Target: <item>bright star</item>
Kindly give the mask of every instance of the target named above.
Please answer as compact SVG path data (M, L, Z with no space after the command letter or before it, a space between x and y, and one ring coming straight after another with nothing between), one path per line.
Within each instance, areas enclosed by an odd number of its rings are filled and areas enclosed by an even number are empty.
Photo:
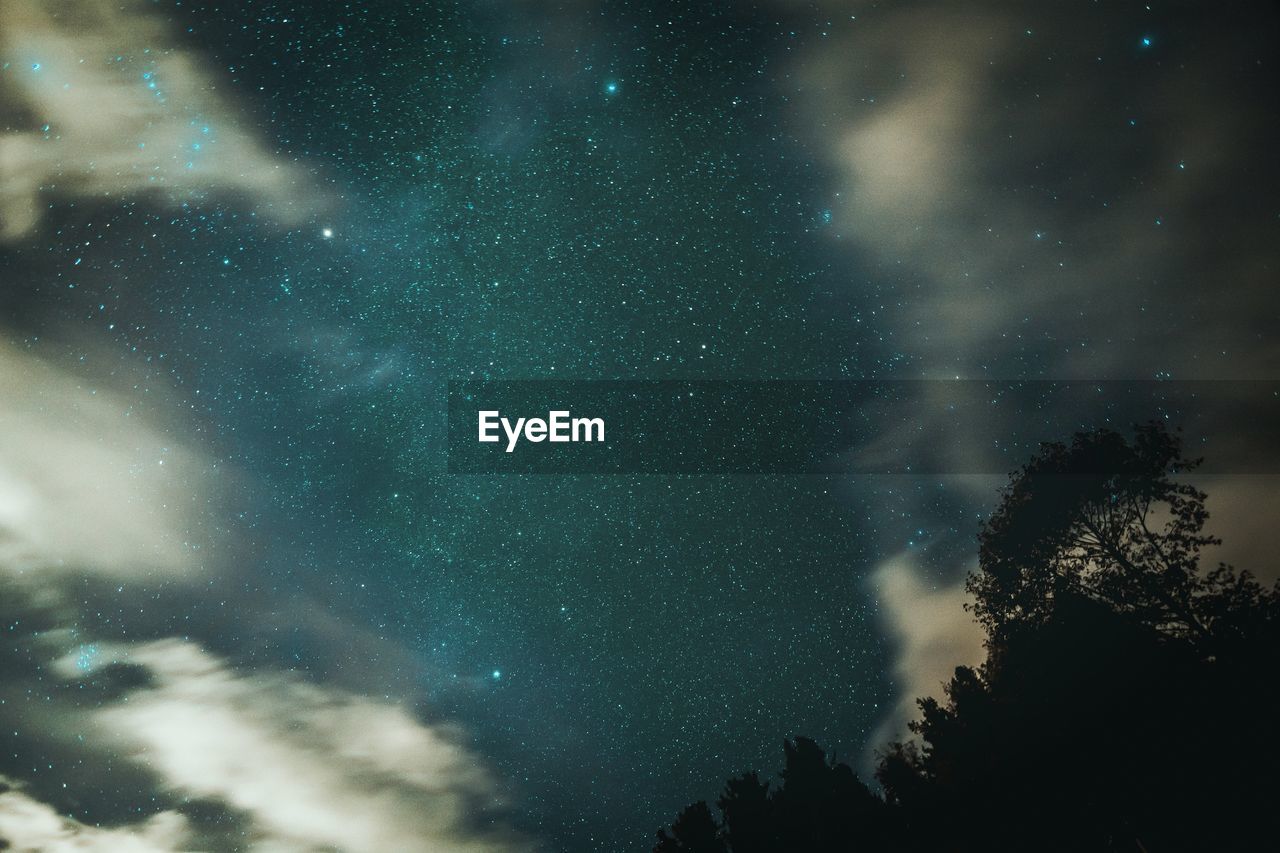
M618 83L611 81L605 84L605 89L606 93L611 95L616 94L619 88Z
M325 239L331 239L334 235L334 231L330 228L327 227L322 229L322 237Z
M498 681L501 677L501 671L495 669L492 673L492 678Z

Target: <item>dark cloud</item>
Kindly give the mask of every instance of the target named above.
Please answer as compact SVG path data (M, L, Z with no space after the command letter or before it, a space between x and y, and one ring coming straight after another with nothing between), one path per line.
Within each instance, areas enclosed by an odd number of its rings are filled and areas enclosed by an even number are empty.
M779 4L798 23L824 32L797 56L781 85L795 103L793 118L832 170L830 234L852 262L869 265L881 286L877 312L901 358L898 376L931 378L1226 379L1275 377L1280 364L1274 279L1280 257L1274 97L1275 72L1269 60L1278 20L1268 4L1189 4L989 3L983 4L826 2L814 18L797 4ZM975 626L954 606L935 616L930 601L961 602L963 561L946 566L909 552L887 560L871 578L900 649L896 666L903 699L886 732L914 713L910 697L932 692L954 664L973 661ZM957 431L942 405L924 405L887 420L878 447L897 453L916 428L949 436L938 448L962 467L1013 435L1056 438L1075 428L1108 423L1108 412L1075 402L1070 406L993 408L982 430ZM1223 529L1256 541L1258 480L1224 476L1213 481ZM999 483L975 476L948 480L977 512L990 505ZM927 491L905 517L931 516ZM1259 551L1237 545L1234 555Z
M840 179L833 191L833 231L897 283L898 300L884 307L911 368L931 376L1070 376L1088 378L1233 378L1274 375L1278 353L1266 326L1277 314L1269 282L1275 270L1277 169L1271 151L1278 123L1270 104L1275 74L1266 60L1277 27L1270 7L1238 3L1227 9L1197 4L1164 4L1157 10L1088 3L870 4L824 3L832 34L798 57L791 80L801 127L811 134Z

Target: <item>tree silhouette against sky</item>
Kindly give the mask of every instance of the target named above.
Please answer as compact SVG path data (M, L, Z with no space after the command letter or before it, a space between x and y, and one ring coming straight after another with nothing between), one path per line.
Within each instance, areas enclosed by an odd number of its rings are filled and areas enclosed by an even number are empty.
M714 810L697 802L660 834L655 853L775 853L779 851L1180 851L1265 849L1277 843L1275 770L1280 594L1229 566L1202 567L1203 550L1219 542L1204 532L1206 494L1183 479L1199 463L1184 457L1179 436L1155 423L1138 427L1131 438L1109 429L1078 433L1069 443L1049 443L1014 475L979 534L979 567L967 581L974 615L986 631L987 662L978 667L958 667L940 698L921 698L909 741L890 744L878 756L879 794L805 738L785 742L786 767L775 786L750 773L729 781Z

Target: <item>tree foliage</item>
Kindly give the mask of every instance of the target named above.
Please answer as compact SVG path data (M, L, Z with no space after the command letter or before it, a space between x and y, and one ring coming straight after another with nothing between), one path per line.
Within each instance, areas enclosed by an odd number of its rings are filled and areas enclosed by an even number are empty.
M988 659L981 667L959 667L940 698L921 698L910 740L885 747L876 772L882 793L873 793L845 767L825 760L816 744L800 739L787 745L787 768L776 792L752 773L730 781L718 804L721 820L706 806L684 814L655 850L730 853L837 850L1062 851L1093 850L1160 851L1257 849L1251 839L1274 835L1275 769L1280 756L1273 725L1280 696L1280 594L1226 564L1204 569L1201 558L1217 540L1206 534L1206 494L1184 480L1199 462L1186 459L1178 436L1153 423L1136 429L1132 439L1108 429L1078 434L1068 443L1049 443L1014 475L979 534L979 566L968 582L975 616L986 631Z
M810 739L800 737L784 743L785 766L780 775L780 784L775 788L751 772L729 780L717 802L723 821L717 821L704 801L685 808L669 830L660 831L655 853L762 853L791 849L834 853L854 849L857 839L873 827L880 828L886 803L861 782L849 766L828 758L820 746Z

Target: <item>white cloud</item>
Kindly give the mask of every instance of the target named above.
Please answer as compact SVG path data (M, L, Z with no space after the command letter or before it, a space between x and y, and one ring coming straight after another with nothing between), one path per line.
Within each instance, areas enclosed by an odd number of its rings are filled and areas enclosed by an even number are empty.
M0 837L9 845L4 849L17 853L141 853L160 853L184 849L189 842L185 818L173 811L161 812L142 822L122 827L104 828L90 826L59 815L49 806L29 796L19 788L9 788L0 793ZM7 785L1 778L0 785Z
M0 572L19 574L32 571L83 571L119 578L188 576L201 570L198 546L206 538L210 493L210 463L147 415L143 402L54 367L0 340L0 482Z
M185 795L219 800L251 817L255 849L306 850L328 847L345 851L453 851L473 853L521 848L506 831L482 832L466 825L478 806L498 805L490 778L450 731L421 724L404 707L313 684L276 671L238 672L191 642L172 640L104 649L103 658L147 667L153 682L94 715L101 737L159 776L163 788ZM74 675L75 660L65 660L62 669Z
M0 240L26 236L39 224L42 209L53 195L118 199L146 193L172 203L201 200L208 192L242 195L271 219L292 224L306 217L318 200L308 177L298 166L273 152L237 123L236 113L197 54L177 42L164 20L141 0L72 0L53 4L39 0L0 0L0 52L8 61L0 72L0 108L8 107L10 132L0 135Z
M59 817L60 805L18 788L0 795L0 837L26 850L156 851L198 848L202 828L179 813L188 799L225 806L244 824L246 847L257 851L435 851L455 853L527 849L493 816L500 805L495 782L450 725L421 723L408 706L274 670L237 665L212 654L187 637L140 642L107 641L95 628L106 610L112 636L154 636L164 621L155 611L161 588L172 605L208 592L208 585L254 570L209 556L228 546L216 506L223 487L248 485L222 473L172 418L173 404L158 382L117 374L101 384L0 342L0 589L7 619L25 631L26 645L0 655L8 692L0 713L32 754L77 755L76 784L93 797L95 772L118 773L122 758L137 767L130 784L167 809L145 822L104 829ZM400 672L416 664L399 647L358 632L317 604L291 595L287 601L231 600L232 630L218 635L228 641L240 629L250 634L282 612L336 661L360 670L363 678L345 680L381 694L391 683L382 661L400 661ZM78 691L55 686L54 672L71 684L115 685L116 663L146 669L122 695L107 692L100 704L78 702ZM28 701L38 679L45 700L34 710ZM193 633L205 627L195 619L185 623Z
M943 685L950 680L957 665L979 665L985 658L982 629L963 608L968 599L962 581L930 583L909 554L900 554L878 566L870 579L889 632L898 644L893 669L899 699L894 709L882 723L871 742L872 748L881 748L885 743L906 736L906 723L917 716L916 699L927 696L941 697Z

